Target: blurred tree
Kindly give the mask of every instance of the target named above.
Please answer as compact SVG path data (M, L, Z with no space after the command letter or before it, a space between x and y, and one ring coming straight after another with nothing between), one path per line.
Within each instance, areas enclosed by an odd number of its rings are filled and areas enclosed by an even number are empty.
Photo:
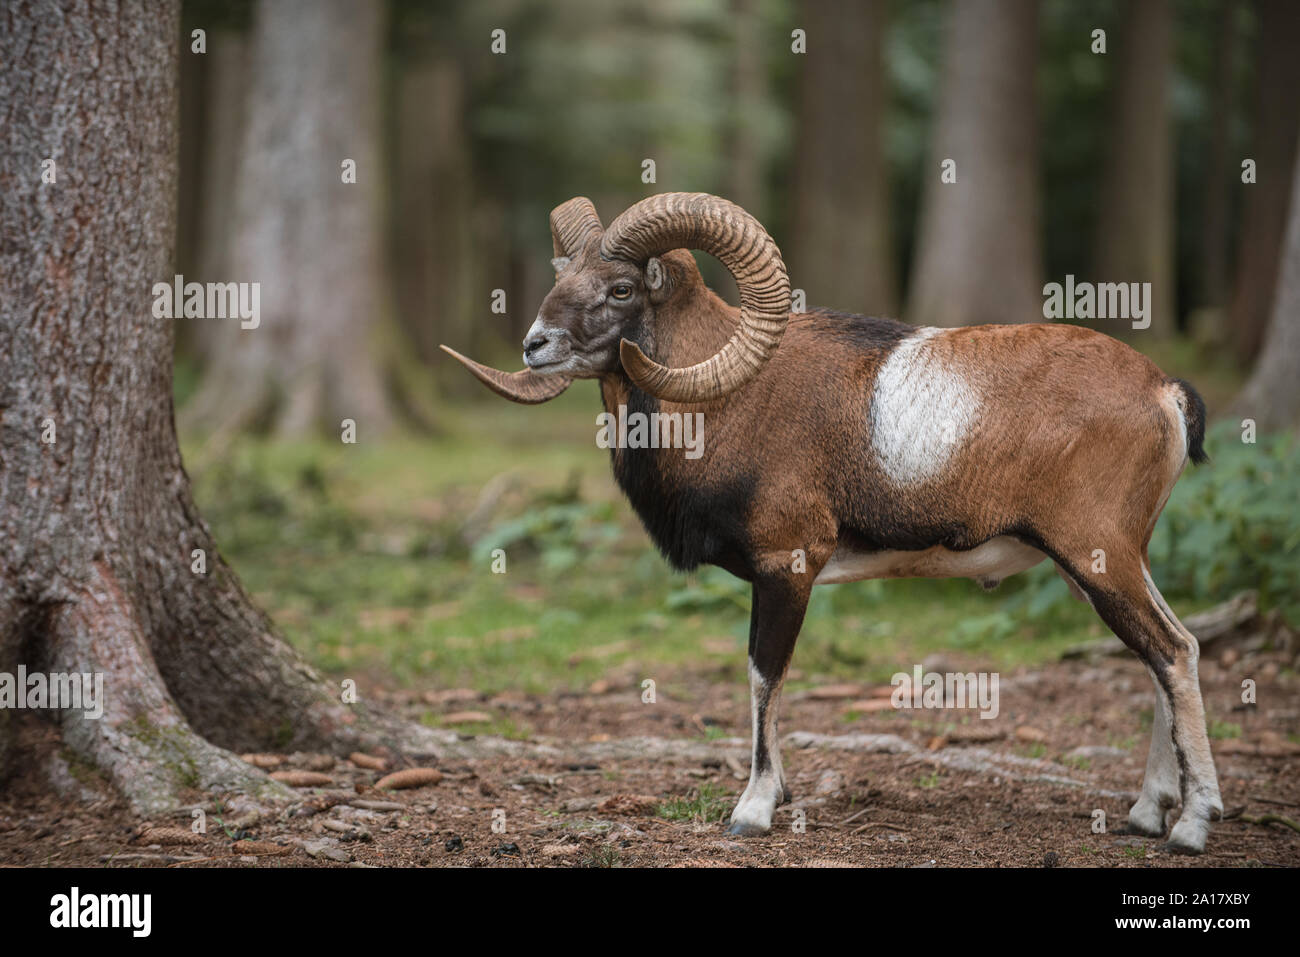
M1038 6L1036 0L953 0L947 24L941 99L933 127L915 269L909 292L908 319L921 325L955 326L974 323L1042 321L1042 309L1036 85ZM948 160L954 161L955 182L943 182L941 173Z
M1260 429L1277 429L1295 425L1300 415L1300 154L1295 159L1284 244L1280 252L1280 270L1272 299L1272 312L1255 369L1233 406L1234 415L1254 419Z
M204 148L200 166L197 260L200 278L204 281L224 281L233 278L232 267L235 175L243 142L249 67L247 35L229 28L209 31L205 65L206 80L201 109L196 111L203 119L205 129L202 136Z
M1118 35L1111 36L1113 71L1110 123L1105 135L1105 165L1097 226L1093 237L1092 278L1095 282L1151 282L1150 332L1160 335L1173 334L1176 314L1172 206L1173 197L1171 117L1168 92L1172 47L1172 13L1170 0L1143 0L1125 5Z
M478 348L482 323L471 300L473 285L473 244L470 231L475 192L464 115L466 93L462 66L448 44L439 43L432 31L404 37L396 68L396 111L394 137L390 245L399 316L423 360L427 362L439 355L438 342L451 341Z
M200 102L203 107L189 111L201 119L199 170L196 192L196 239L193 260L184 269L194 268L200 281L230 281L235 278L232 265L234 215L235 175L242 146L247 103L248 47L246 32L218 27L208 30L207 52L202 59L186 51L182 52L182 64L201 62L205 76ZM213 354L221 335L231 332L214 323L194 323L194 347L202 362ZM187 152L182 140L182 157ZM187 115L183 109L182 123Z
M320 429L337 435L342 419L354 419L362 436L374 437L386 431L394 419L382 374L380 326L387 312L380 226L382 167L379 150L380 70L384 5L343 0L280 0L257 5L253 26L248 115L239 155L230 266L234 279L261 283L261 327L250 331L226 324L198 394L185 412L185 425L223 433L249 426L266 428L283 435L302 435ZM355 182L345 181L345 160L355 164Z
M763 103L770 96L762 53L762 26L758 10L758 0L731 0L731 20L734 30L734 46L732 54L732 92L733 110L731 115L728 150L727 198L743 207L761 221L764 215L764 156L760 138L759 119Z
M883 55L885 0L843 4L830 0L802 0L798 23L807 33L807 53L799 58L801 79L790 220L793 224L791 240L785 244L792 285L807 291L808 304L889 316L896 311L895 266L890 238L887 166L881 140L886 97Z
M1300 56L1297 52L1297 41L1300 37L1300 4L1290 0L1256 0L1257 26L1257 64L1256 97L1252 142L1245 157L1255 161L1256 182L1242 186L1246 196L1236 257L1236 272L1229 324L1240 361L1248 365L1258 354L1269 319L1277 280L1292 183L1290 173L1296 152L1300 118L1295 108L1297 93L1300 88ZM1240 183L1240 165L1234 171Z
M1203 306L1224 307L1228 297L1228 237L1230 181L1229 155L1231 143L1231 112L1234 106L1234 86L1237 40L1236 19L1239 8L1238 0L1220 0L1216 18L1217 54L1212 80L1209 114L1208 156L1205 170L1201 230L1199 304Z

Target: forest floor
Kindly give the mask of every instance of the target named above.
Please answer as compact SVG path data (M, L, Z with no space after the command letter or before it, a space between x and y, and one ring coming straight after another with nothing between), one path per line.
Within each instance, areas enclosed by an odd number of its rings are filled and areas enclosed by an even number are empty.
M1161 840L1125 835L1122 824L1141 781L1150 727L1151 683L1138 663L1121 656L1062 662L1001 675L999 716L985 720L972 711L872 710L891 688L840 683L817 685L789 694L783 710L784 759L795 802L778 810L772 831L764 837L732 838L724 830L747 769L748 708L737 700L735 682L706 671L665 671L649 704L636 683L601 681L582 693L489 695L466 689L388 695L387 705L415 714L431 707L450 725L509 719L539 752L515 757L435 762L442 780L410 790L375 790L382 772L320 755L284 755L278 767L316 770L330 778L322 787L302 788L302 803L252 822L208 818L207 834L192 835L189 814L142 822L111 801L86 807L59 801L42 782L17 782L0 803L0 862L6 865L148 867L422 866L565 867L666 866L1043 866L1090 867L1300 866L1300 832L1258 820L1268 814L1300 819L1300 753L1296 687L1268 656L1254 656L1249 670L1259 675L1258 706L1237 706L1242 665L1203 660L1202 685L1211 715L1211 734L1227 818L1213 827L1206 853L1195 859L1162 851ZM965 669L975 664L958 657L927 662L927 670ZM36 749L57 745L33 724L26 743Z

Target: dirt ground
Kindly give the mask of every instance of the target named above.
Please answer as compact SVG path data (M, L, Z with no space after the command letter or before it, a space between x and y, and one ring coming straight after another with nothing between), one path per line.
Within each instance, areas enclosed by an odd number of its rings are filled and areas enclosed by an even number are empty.
M778 810L771 833L761 838L728 838L724 825L747 774L748 705L739 671L658 676L655 703L643 703L637 677L617 674L581 695L481 697L468 689L389 697L391 707L506 717L526 736L515 756L420 763L442 772L436 784L405 790L374 789L385 772L321 755L281 755L277 769L314 770L329 777L328 786L301 788L303 803L265 816L209 813L206 834L192 835L189 814L143 823L110 799L86 805L58 795L47 780L15 780L0 797L0 864L21 866L200 867L402 866L577 867L620 866L981 866L1147 867L1300 865L1300 833L1262 817L1300 818L1300 695L1294 674L1257 655L1248 664L1203 660L1201 673L1226 813L1199 859L1164 852L1160 841L1123 834L1125 815L1140 786L1149 737L1152 688L1137 661L1110 657L1000 675L1000 716L982 721L972 711L876 710L889 689L835 685L788 692L783 707L784 758L794 803ZM31 725L23 734L32 754L58 747L51 730ZM1258 705L1239 704L1244 677L1257 681ZM966 670L956 657L926 664L930 670ZM1097 810L1105 813L1106 832L1096 833ZM410 763L388 754L390 769Z

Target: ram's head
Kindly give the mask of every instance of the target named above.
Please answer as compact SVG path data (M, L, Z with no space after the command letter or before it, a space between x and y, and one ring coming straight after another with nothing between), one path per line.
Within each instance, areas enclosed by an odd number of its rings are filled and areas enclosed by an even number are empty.
M593 378L623 370L636 386L664 400L695 403L723 396L752 379L778 346L789 315L790 293L786 270L776 244L752 215L724 199L701 193L668 193L650 197L627 209L605 231L589 199L572 198L550 214L557 277L524 341L525 370L509 374L477 363L446 347L442 347L496 393L519 403L540 403L560 395L574 378ZM740 320L734 336L717 354L695 365L672 369L646 356L643 346L654 352L656 310L674 295L671 258L678 249L699 249L718 258L736 279L740 297Z

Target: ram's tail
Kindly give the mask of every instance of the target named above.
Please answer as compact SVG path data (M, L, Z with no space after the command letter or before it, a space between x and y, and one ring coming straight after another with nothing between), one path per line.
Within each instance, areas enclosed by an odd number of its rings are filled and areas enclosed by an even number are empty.
M1206 424L1206 409L1203 399L1192 385L1183 379L1174 379L1169 380L1180 388L1181 394L1179 405L1185 425L1188 456L1194 464L1204 464L1210 460L1203 447Z

